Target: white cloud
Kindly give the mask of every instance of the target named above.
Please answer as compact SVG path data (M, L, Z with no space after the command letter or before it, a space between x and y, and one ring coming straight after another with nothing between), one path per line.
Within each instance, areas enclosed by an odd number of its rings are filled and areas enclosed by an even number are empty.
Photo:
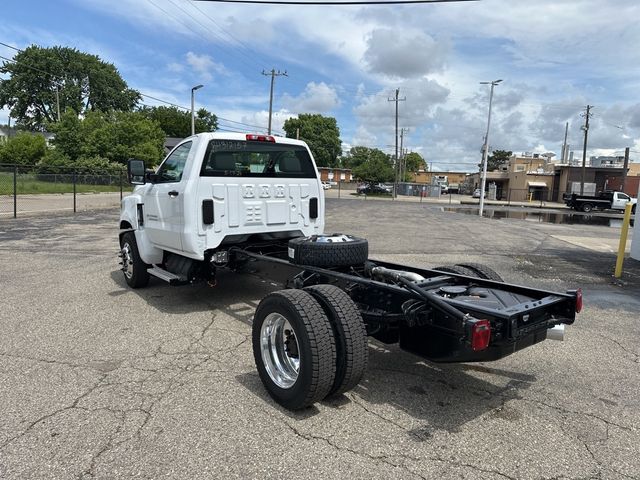
M435 105L444 103L450 91L433 80L425 79L405 81L399 85L399 99L405 99L399 102L398 108L400 127L414 127L423 123L429 118L429 113ZM361 124L365 124L371 127L393 126L395 122L395 101L390 101L396 97L393 88L382 90L374 95L360 97L360 103L354 107L354 112Z
M186 62L199 76L202 80L209 81L213 78L213 74L225 76L229 74L226 68L220 63L216 63L211 56L205 54L199 55L190 51L186 55Z
M167 65L167 69L172 72L179 73L184 71L184 65L181 64L177 62L171 62Z
M328 112L336 108L341 104L336 89L322 82L318 83L310 82L299 96L292 96L285 93L282 97L282 104L289 110L301 113L323 113Z
M367 49L364 54L364 60L371 72L380 73L389 77L404 78L417 77L440 70L444 67L449 48L447 42L438 42L424 32L415 30L379 28L370 32L367 39Z

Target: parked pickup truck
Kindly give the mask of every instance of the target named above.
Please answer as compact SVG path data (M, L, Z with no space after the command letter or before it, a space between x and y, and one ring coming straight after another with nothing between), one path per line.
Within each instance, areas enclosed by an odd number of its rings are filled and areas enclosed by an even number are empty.
M357 385L366 370L368 354L368 335L387 343L399 343L400 348L435 362L468 362L496 360L549 338L562 338L565 324L571 324L582 307L581 289L558 293L504 283L491 267L470 263L427 269L369 259L367 240L346 234L324 234L325 196L313 157L306 143L292 139L255 134L203 133L185 139L175 147L153 173L147 172L143 161L129 160L129 180L136 186L131 195L123 198L119 227L121 267L127 284L134 289L146 286L152 276L173 285L186 285L205 280L213 288L216 284L216 272L223 269L259 277L286 289L270 293L258 304L252 324L253 353L258 373L268 393L286 409L301 409L328 396L345 392Z
M595 209L607 209L620 210L624 211L626 205L629 203L633 204L632 211L635 215L637 200L622 192L614 191L604 191L594 196L574 194L564 194L563 197L565 204L575 210L579 210L588 213Z

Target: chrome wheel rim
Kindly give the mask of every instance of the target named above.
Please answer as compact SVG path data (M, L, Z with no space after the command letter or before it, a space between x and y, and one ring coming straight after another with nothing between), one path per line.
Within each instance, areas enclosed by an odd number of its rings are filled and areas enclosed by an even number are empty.
M133 275L133 261L131 248L129 244L125 242L121 250L122 254L122 269L124 274L127 279L131 279Z
M300 366L299 345L293 329L287 319L279 313L271 313L265 319L261 328L260 339L261 355L267 373L273 382L279 387L285 389L291 388L295 383L298 377Z

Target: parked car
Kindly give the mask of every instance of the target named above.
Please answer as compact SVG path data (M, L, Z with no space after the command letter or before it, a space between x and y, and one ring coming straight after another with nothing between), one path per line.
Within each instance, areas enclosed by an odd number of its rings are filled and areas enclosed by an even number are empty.
M331 186L330 182L326 181L323 181L322 184L323 189L326 190L330 189L331 187Z
M388 186L383 184L378 183L376 184L363 184L358 186L356 190L358 194L392 194L392 188Z
M481 193L481 189L477 188L478 189L475 189L472 195L472 198L480 198ZM485 191L483 197L486 198L486 193Z

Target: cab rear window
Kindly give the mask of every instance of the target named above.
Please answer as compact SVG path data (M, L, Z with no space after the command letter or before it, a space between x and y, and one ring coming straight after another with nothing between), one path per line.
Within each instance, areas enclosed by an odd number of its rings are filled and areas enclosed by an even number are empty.
M316 173L307 149L300 146L257 141L245 141L211 140L208 144L201 169L201 176L209 177L232 176L274 178L316 178Z

